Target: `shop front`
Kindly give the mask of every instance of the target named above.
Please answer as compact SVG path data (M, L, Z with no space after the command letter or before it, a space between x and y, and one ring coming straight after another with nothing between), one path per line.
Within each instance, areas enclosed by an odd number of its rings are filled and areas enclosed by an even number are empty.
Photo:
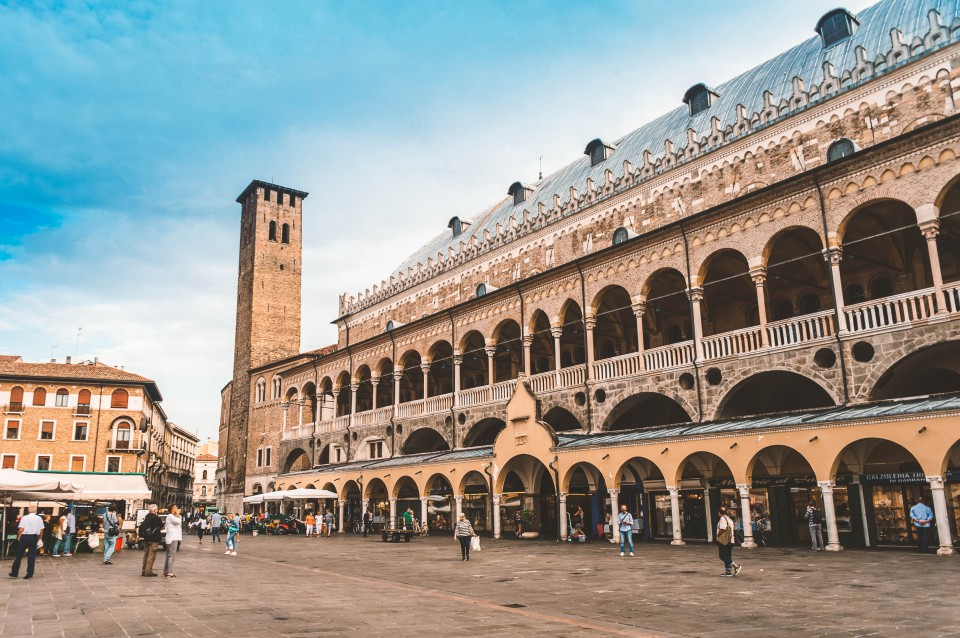
M492 512L489 485L485 477L477 472L471 472L466 478L463 488L464 493L461 503L462 511L478 533L492 533ZM441 518L437 521L438 525L450 525L452 520L449 512L438 512Z

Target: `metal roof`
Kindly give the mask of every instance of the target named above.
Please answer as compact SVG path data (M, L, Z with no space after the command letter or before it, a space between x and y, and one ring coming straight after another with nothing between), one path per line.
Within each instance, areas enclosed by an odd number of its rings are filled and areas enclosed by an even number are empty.
M777 414L710 422L668 425L637 430L621 431L590 435L558 434L558 449L608 445L692 436L699 436L786 427L798 427L817 424L853 422L867 419L890 418L940 412L960 410L960 395L938 395L911 399L890 401Z
M706 78L691 78L695 82L704 82L718 94L709 108L692 117L677 95L678 107L613 142L614 149L608 158L594 167L586 155L532 185L533 191L522 203L515 205L512 197L508 197L468 219L472 224L455 238L449 229L438 235L404 261L393 272L402 273L442 254L445 259L451 247L458 253L461 241L469 243L473 237L482 242L485 230L495 235L498 223L507 230L511 218L521 225L525 208L535 214L541 202L549 209L553 209L553 195L560 195L562 202L568 201L570 187L584 194L588 178L602 186L606 169L612 170L616 180L623 175L625 159L637 169L643 166L644 151L650 151L652 163L665 155L665 141L672 141L678 156L687 145L687 131L693 128L699 141L711 135L711 118L718 117L720 131L737 123L737 106L743 104L748 118L765 109L763 93L770 90L773 104L777 105L793 96L793 77L801 78L807 91L825 81L824 64L830 61L837 77L857 66L856 48L863 47L866 60L873 61L892 50L891 29L900 29L907 47L930 31L929 11L938 10L943 25L950 28L949 42L957 41L960 24L960 0L884 0L856 14L860 24L852 36L826 49L817 33L802 43L722 84L714 85ZM813 102L837 95L857 84L849 81L837 92L819 96ZM917 57L909 54L899 60L898 65Z

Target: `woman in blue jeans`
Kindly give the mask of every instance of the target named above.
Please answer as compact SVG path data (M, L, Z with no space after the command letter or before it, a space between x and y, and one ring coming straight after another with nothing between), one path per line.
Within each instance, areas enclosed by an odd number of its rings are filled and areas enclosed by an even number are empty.
M227 529L228 535L226 542L226 549L225 554L235 556L237 555L236 549L237 543L237 537L239 530L237 523L237 519L230 517Z

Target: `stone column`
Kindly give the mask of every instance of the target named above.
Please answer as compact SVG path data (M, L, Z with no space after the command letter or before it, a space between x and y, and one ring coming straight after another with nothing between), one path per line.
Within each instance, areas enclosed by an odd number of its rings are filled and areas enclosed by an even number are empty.
M750 275L755 285L757 298L758 312L761 334L761 343L763 347L770 347L769 338L766 327L768 321L767 316L767 310L765 296L766 268L757 267L750 270Z
M610 498L610 507L611 517L610 521L611 527L611 537L610 542L615 543L619 543L620 539L619 525L617 524L619 512L618 490L612 489L608 489L608 493Z
M752 515L750 501L750 484L737 484L737 489L739 492L741 503L741 517L744 539L742 547L746 549L752 548L756 548L757 546L753 539L752 522Z
M379 376L371 376L372 398L372 409L375 410L377 409L377 394L378 386L380 378Z
M556 378L555 385L559 388L561 384L560 369L561 371L561 345L562 327L551 327L550 331L554 340L554 344L555 372Z
M950 523L948 509L944 491L944 484L943 477L939 475L926 476L931 488L933 506L938 532L940 546L937 552L938 555L952 555L955 553L951 536Z
M347 500L341 499L337 501L339 510L338 523L338 533L345 533L345 513L344 513L346 501Z
M832 481L818 481L823 499L827 531L827 541L825 551L841 551L843 548L839 541L835 507L833 495L833 489L835 485Z
M636 318L638 344L639 364L639 370L645 370L645 363L643 355L644 351L644 342L643 319L646 307L646 301L632 304L632 309Z
M287 428L287 412L289 408L289 403L287 403L286 407L283 407L282 428L282 433L284 436Z
M842 248L838 247L831 247L823 251L825 260L829 263L833 285L834 301L837 311L836 315L837 321L837 332L844 335L848 330L844 310L843 287L839 266L842 259Z
M400 402L400 390L401 382L403 374L402 371L397 371L395 370L393 374L394 384L394 406L398 406Z
M341 416L343 416L337 413L338 409L338 398L340 391L339 387L332 390L331 395L333 398L333 410L334 418Z
M701 303L703 299L703 288L696 287L688 289L687 294L692 303L692 324L695 349L695 358L698 362L703 360L703 354L702 339L703 331L701 311Z
M488 360L488 385L491 386L494 384L495 374L495 363L496 345L488 345L484 347Z
M597 321L594 316L589 316L584 318L584 324L586 333L587 349L587 366L591 366L595 359L594 346L594 330Z
M671 502L671 511L673 539L670 545L686 545L682 539L681 524L681 516L679 500L679 486L667 486Z
M524 335L522 339L523 347L523 370L529 377L531 374L531 351L534 338L532 335Z
M703 490L704 494L704 501L706 518L707 532L707 541L712 542L714 537L713 532L712 518L711 503L709 491L709 486Z
M463 495L455 495L455 512L454 525L459 519L459 517L462 512L462 507Z
M361 499L361 508L362 510L361 515L367 511L369 507L369 499L365 498Z
M500 504L501 498L501 494L493 494L492 496L493 534L495 539L499 539L501 536Z
M457 392L459 393L461 389L461 367L463 360L462 354L455 353L453 356L454 376L454 398L456 403Z
M351 415L356 414L356 404L357 392L359 388L359 384L355 383L350 384L351 400L351 404L350 411Z
M420 497L421 505L421 525L424 529L428 529L428 497Z
M423 399L427 399L429 396L428 387L429 381L429 377L430 363L428 362L426 363L422 363L420 367L423 375Z
M567 525L567 506L566 501L567 497L566 493L561 492L559 495L559 536L561 540L567 540L569 532Z
M937 238L940 224L939 219L932 220L920 223L920 229L926 241L928 250L928 254L938 307L937 314L945 314L948 310L943 290L943 283L941 267L937 242Z
M303 413L304 401L299 398L297 399L298 411L298 427L303 426Z
M389 512L390 519L389 524L394 525L397 523L397 498L389 498Z

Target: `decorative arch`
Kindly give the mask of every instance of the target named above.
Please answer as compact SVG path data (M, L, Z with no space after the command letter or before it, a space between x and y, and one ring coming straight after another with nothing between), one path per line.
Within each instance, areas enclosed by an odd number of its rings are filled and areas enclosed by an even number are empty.
M485 385L489 383L489 364L486 349L486 342L480 331L470 330L460 339L460 350L462 358L460 380L460 390L464 390Z
M960 392L960 342L955 340L930 345L911 352L885 369L871 388L870 400L896 399L932 394Z
M307 470L312 467L309 454L302 448L299 447L292 450L287 456L283 465L283 473L286 474L292 472Z
M560 406L554 406L545 413L542 420L548 424L556 432L563 432L583 430L583 426L577 418L568 410Z
M450 445L439 431L427 426L418 429L409 434L403 444L402 455L444 451L450 449Z
M638 351L637 321L632 306L632 300L628 291L621 286L614 284L605 287L595 295L592 306L595 310L595 326L593 330L595 360L601 360L619 356Z
M725 393L716 410L714 419L727 419L753 415L832 407L837 404L836 397L819 383L808 377L789 370L778 369L763 371L743 379Z
M464 437L463 442L463 447L470 447L492 445L501 431L506 428L506 423L502 419L491 417L481 420L472 426Z
M677 399L658 392L641 392L630 396L619 402L611 411L604 421L602 431L634 429L680 423L688 423L692 420L690 414Z

